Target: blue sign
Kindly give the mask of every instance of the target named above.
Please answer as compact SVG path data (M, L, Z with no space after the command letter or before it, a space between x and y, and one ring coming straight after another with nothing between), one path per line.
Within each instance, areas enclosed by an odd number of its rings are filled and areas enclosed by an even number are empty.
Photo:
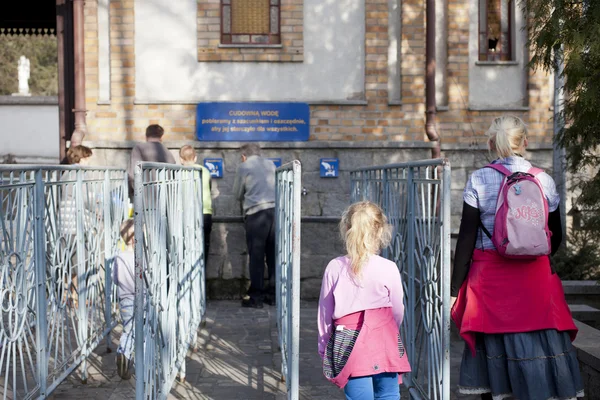
M223 176L223 159L221 158L207 158L205 159L204 160L204 166L209 170L211 178L222 178Z
M325 178L337 178L339 175L339 160L336 158L321 158L320 161L320 177Z
M282 163L282 162L281 158L267 158L272 161L273 161L273 162L277 168L281 167Z
M310 111L307 103L281 103L277 102L265 103L210 102L197 104L196 127L196 133L198 141L305 141L309 140L310 116Z

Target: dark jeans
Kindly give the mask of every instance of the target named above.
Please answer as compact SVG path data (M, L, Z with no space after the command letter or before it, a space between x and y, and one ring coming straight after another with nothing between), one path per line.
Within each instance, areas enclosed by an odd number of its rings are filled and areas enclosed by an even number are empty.
M246 216L245 223L247 245L250 259L249 265L251 285L248 291L248 295L258 301L262 300L265 294L275 295L275 210L271 208ZM269 284L267 288L264 287L264 270L265 256L268 269L268 276Z
M210 246L210 240L212 228L212 214L203 214L203 220L204 242L204 254L205 267L206 269L209 252Z

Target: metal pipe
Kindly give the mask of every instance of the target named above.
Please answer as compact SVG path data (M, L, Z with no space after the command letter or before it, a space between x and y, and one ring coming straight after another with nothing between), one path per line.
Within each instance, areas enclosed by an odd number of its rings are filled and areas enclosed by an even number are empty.
M71 146L80 145L87 131L86 121L85 86L85 68L84 45L84 0L73 0L74 40L74 60L75 66L74 70L75 80L75 109L73 110L75 117L75 128L71 138Z
M435 50L436 31L435 28L436 21L435 10L435 0L427 0L426 5L426 116L425 131L429 140L435 142L435 146L432 150L432 158L436 159L440 157L440 149L439 136L435 126L436 106L435 73L436 69Z
M57 11L56 20L56 27L57 49L58 55L57 59L58 63L58 93L59 115L59 159L61 164L66 164L66 135L65 106L65 56L64 33L64 16L65 0L56 0Z

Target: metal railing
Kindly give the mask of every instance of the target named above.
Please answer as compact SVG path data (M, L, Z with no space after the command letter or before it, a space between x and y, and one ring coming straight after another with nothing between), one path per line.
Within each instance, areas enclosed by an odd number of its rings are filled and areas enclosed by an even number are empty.
M135 170L134 196L136 293L135 300L135 329L136 399L166 399L177 375L185 379L185 358L189 348L196 345L197 330L205 311L205 279L201 169L196 167L188 167L157 163L139 163Z
M126 210L126 172L119 169L54 166L6 166L0 166L0 292L2 304L0 310L0 395L4 398L45 398L74 370L82 363L81 374L84 381L87 377L86 359L104 337L110 344L110 333L116 322L116 307L111 275L112 265L119 239L119 227L124 218Z
M300 311L300 283L301 185L301 163L296 160L277 169L276 174L276 205L275 209L276 229L276 281L277 321L279 344L282 356L282 377L285 381L287 388L287 399L292 400L299 400L299 345Z
M403 380L412 398L450 400L450 255L450 190L451 170L448 161L439 159L365 168L351 171L351 197L353 202L367 200L377 203L382 207L394 229L392 244L383 251L383 256L395 262L403 275L405 315L401 329L412 371Z

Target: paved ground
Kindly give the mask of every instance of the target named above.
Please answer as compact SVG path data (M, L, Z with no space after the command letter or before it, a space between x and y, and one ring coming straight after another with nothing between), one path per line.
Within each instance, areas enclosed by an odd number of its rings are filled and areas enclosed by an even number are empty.
M281 355L278 351L275 321L275 308L267 306L263 309L242 309L237 301L214 301L208 303L205 326L201 330L198 340L198 352L189 354L185 383L176 382L170 394L170 399L203 399L226 400L259 399L276 400L285 399L284 385L281 381L280 366ZM92 360L88 364L89 382L84 386L77 375L73 374L55 390L50 399L75 399L102 400L133 399L135 382L133 378L129 381L123 381L117 376L114 361L116 353L106 353L106 345L97 348ZM316 302L303 302L301 311L300 376L300 399L330 400L344 399L343 393L325 379L322 374L320 362L316 349ZM462 349L460 341L454 340L452 344L452 384L456 382ZM452 395L453 399L469 400L478 398ZM113 341L116 347L118 332Z

